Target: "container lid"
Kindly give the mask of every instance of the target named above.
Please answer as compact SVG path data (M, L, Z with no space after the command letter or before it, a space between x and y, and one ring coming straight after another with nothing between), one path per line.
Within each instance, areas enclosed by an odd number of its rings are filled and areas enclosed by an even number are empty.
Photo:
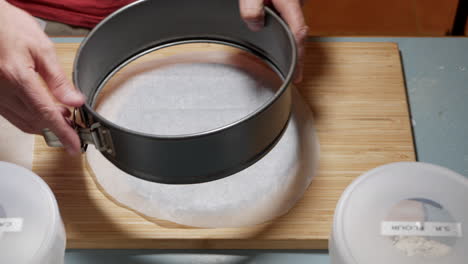
M337 206L334 223L334 241L337 248L350 263L361 264L389 263L408 264L427 264L436 263L452 264L465 263L468 258L468 179L450 170L430 164L415 162L402 162L384 165L366 173L350 185L344 193Z
M55 235L56 225L59 224L58 216L58 208L52 192L45 182L38 176L29 170L13 164L5 162L0 162L0 263L38 263L30 261L41 259L50 246L52 239Z

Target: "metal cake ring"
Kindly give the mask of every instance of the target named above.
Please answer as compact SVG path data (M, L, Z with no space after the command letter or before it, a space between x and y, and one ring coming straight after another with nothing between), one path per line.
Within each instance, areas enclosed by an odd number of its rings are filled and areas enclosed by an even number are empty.
M294 38L286 23L271 9L265 6L265 26L261 31L253 32L247 28L240 15L238 0L181 0L161 1L141 0L124 7L112 14L95 27L82 43L75 59L73 77L74 84L87 98L86 103L78 109L83 125L74 127L81 138L83 151L88 144L94 144L103 155L117 167L134 176L149 181L170 184L189 184L205 182L222 178L238 172L259 160L278 142L287 126L291 110L291 99L290 88L296 64L297 54ZM261 58L273 68L283 80L282 86L269 100L255 111L242 119L219 128L204 132L179 136L161 136L136 132L114 124L93 110L95 100L106 80L129 62L149 52L169 46L195 42L209 42L225 44L246 50ZM58 138L50 131L44 131L44 136L49 146L58 146Z

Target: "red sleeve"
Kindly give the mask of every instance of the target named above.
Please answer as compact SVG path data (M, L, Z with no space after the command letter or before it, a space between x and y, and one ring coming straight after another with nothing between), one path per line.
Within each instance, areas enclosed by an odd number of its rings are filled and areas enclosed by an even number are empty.
M92 28L104 18L118 9L136 0L6 0L10 3L28 12L32 15L38 17L71 25L83 27Z

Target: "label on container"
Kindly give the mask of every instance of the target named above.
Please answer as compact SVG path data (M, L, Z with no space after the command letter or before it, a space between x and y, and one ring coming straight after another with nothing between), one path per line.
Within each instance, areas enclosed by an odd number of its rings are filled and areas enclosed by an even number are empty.
M390 221L383 221L381 227L381 234L385 236L425 236L448 237L462 237L462 228L461 223L447 222L422 222Z
M23 228L23 218L0 218L0 232L21 232Z

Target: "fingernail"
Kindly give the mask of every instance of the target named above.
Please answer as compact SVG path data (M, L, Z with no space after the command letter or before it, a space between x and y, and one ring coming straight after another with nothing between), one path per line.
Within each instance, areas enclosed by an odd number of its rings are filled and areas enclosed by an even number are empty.
M300 83L303 79L303 75L302 71L301 71L297 73L295 77L294 82L296 84Z
M264 24L265 23L261 20L259 21L249 21L247 22L247 26L253 31L259 31L263 28Z
M75 156L79 153L73 149L73 148L69 146L65 146L67 153L72 156Z
M83 100L86 99L86 96L82 93L80 91L76 91L77 95L81 97Z
M72 91L71 91L66 94L64 99L69 102L73 104L74 103L78 103L85 102L86 98L85 97L81 92L74 90Z
M75 96L81 100L84 101L86 99L84 95L79 91L75 90Z

